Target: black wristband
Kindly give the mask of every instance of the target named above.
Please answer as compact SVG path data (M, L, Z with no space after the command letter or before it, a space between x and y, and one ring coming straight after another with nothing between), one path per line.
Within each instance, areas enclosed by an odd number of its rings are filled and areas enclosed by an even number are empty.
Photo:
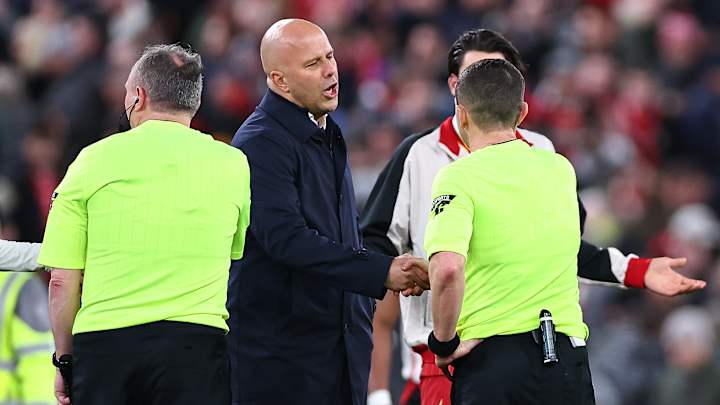
M451 355L456 350L460 343L460 339L456 332L455 336L449 341L445 342L440 341L435 337L434 331L429 334L428 341L428 347L431 352L441 357L446 357Z
M63 355L58 359L56 356L56 352L54 352L52 356L52 361L53 365L57 368L71 367L72 365L72 355L67 354Z

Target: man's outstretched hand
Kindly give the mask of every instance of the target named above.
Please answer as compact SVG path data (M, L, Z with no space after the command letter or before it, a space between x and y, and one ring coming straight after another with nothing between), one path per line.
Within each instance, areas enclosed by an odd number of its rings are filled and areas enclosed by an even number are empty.
M688 278L676 272L675 269L683 267L687 262L687 258L677 258L660 257L652 259L644 278L646 289L661 295L670 297L693 292L703 289L706 285L705 281Z

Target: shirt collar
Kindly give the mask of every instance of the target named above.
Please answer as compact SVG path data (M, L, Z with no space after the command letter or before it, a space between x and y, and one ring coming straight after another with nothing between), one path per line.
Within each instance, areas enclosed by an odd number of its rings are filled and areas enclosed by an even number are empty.
M451 123L452 121L452 128L454 129L455 133L455 134L459 134L459 124L458 120L457 115L453 115L452 118Z
M317 126L322 129L326 129L327 125L327 119L328 115L326 114L325 114L316 120L313 114L309 112L308 111L308 116L311 121Z
M456 115L447 118L440 126L440 143L446 146L446 147L454 157L459 157L461 154L463 149L468 152L469 152L459 135L459 123ZM534 145L530 142L521 134L520 129L516 129L515 134L516 138L523 141L530 146Z
M457 125L455 116L450 116L440 125L440 133L439 140L440 144L444 145L452 157L456 158L460 157L463 149L467 152L467 150L457 132Z
M266 112L283 126L294 136L299 140L304 142L321 131L321 127L308 117L309 111L282 97L273 91L268 89L265 95L259 104L258 108ZM328 121L332 122L327 114L319 119L327 125Z

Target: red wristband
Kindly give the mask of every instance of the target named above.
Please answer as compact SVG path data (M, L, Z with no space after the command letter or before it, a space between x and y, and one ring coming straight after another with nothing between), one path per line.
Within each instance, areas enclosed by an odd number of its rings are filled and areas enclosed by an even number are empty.
M645 288L645 282L644 278L652 260L647 258L631 258L629 261L625 276L624 283L627 287L641 289Z

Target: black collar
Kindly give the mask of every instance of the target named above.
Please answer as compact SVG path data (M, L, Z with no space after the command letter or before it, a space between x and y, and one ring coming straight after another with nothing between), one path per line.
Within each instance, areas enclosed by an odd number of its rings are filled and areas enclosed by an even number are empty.
M314 136L322 138L323 130L310 120L308 110L300 107L269 89L268 89L258 107L266 112L270 115L282 125L294 136L301 142L305 142L310 138ZM331 125L335 126L328 114L327 119L326 126L329 130Z

